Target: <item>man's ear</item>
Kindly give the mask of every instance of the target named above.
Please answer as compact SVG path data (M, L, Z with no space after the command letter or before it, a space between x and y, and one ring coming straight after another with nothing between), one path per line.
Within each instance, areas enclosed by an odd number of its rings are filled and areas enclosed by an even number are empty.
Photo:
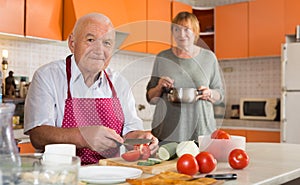
M71 33L68 38L68 45L71 52L74 53L74 37L72 33Z

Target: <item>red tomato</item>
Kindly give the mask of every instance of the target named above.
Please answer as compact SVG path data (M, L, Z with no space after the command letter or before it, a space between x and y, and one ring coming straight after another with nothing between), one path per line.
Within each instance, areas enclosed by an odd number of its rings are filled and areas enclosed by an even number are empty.
M132 150L130 151L129 151L125 153L124 153L120 156L125 160L130 162L137 161L140 157L140 151L138 150Z
M240 149L233 149L230 153L228 159L228 161L230 165L233 169L242 169L246 167L249 163L250 158L249 157L248 155L244 150Z
M177 171L184 174L191 175L191 176L196 174L199 170L199 168L196 159L193 155L189 154L184 154L178 159L177 164Z
M199 172L202 173L208 173L214 170L217 164L217 161L211 153L207 152L200 152L196 157L197 162L199 166Z
M135 149L139 150L141 155L141 159L146 160L150 157L151 153L151 151L148 144L142 144L140 145L135 145Z
M222 130L218 129L214 131L211 135L211 139L230 139L230 135L226 132Z

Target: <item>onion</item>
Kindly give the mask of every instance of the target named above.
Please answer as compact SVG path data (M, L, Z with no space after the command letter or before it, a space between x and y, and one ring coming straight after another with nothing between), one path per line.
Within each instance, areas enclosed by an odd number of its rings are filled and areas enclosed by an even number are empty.
M193 142L195 141L183 141L179 143L176 149L176 153L178 157L180 157L184 154L190 154L194 156L195 157L200 152L198 146Z

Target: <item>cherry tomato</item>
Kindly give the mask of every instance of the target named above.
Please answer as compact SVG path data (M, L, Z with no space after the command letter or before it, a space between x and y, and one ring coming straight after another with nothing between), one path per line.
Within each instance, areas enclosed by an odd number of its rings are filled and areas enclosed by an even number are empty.
M140 145L136 145L135 144L134 149L140 151L140 155L141 159L146 160L151 156L151 151L148 144L142 144Z
M233 169L242 169L246 167L249 163L250 158L249 157L248 155L244 150L240 149L233 149L230 153L228 159L228 161L230 165Z
M137 161L140 157L140 151L138 150L131 150L127 152L122 154L121 157L125 160L130 162Z
M196 157L197 162L199 167L199 172L202 173L208 173L214 170L217 164L217 161L211 153L207 152L200 152Z
M178 159L177 164L177 171L184 174L191 175L191 176L196 174L199 170L198 164L196 159L193 155L189 154L184 154Z
M218 129L214 131L211 135L211 139L230 139L230 135L226 132L222 130Z

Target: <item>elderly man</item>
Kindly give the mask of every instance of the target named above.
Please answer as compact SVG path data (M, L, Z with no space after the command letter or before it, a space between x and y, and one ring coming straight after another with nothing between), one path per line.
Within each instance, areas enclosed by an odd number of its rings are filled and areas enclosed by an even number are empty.
M150 145L151 153L154 154L158 148L158 140L149 132L143 130L142 121L137 117L135 106L135 102L129 86L125 79L118 73L108 67L115 43L115 32L111 22L105 15L93 13L82 16L76 23L67 43L73 55L68 56L65 60L56 61L45 65L39 68L34 75L26 98L25 109L25 124L24 133L29 135L34 148L43 150L45 145L56 143L68 143L75 144L77 148L77 155L81 157L82 164L88 164L97 163L99 159L110 156L114 156L118 154L118 148L116 142L124 143L124 138L145 138L153 140Z

